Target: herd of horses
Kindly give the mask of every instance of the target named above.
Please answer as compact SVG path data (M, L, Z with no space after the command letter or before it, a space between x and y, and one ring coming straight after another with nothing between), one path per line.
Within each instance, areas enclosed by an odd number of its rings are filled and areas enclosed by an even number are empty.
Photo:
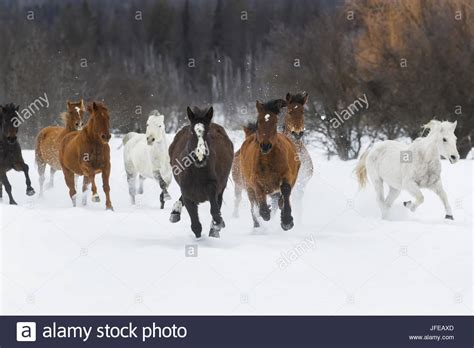
M173 176L180 188L181 196L173 205L169 221L174 223L180 221L182 208L186 206L191 222L191 229L197 238L201 238L202 228L198 214L198 204L209 201L212 220L209 236L220 237L220 230L226 226L221 213L224 192L231 172L235 190L234 216L238 216L243 191L247 191L254 228L260 227L261 219L268 222L279 209L281 213L280 225L284 231L294 227L291 198L294 191L300 201L306 185L313 175L313 163L303 141L304 131L304 109L309 97L307 93L287 94L285 98L256 103L256 122L244 126L245 138L240 149L235 152L233 144L223 127L213 122L213 108L186 108L189 124L178 131L169 147L166 138L164 116L155 110L148 117L145 134L130 132L123 137L123 156L131 203L135 205L135 195L143 193L143 181L148 178L156 181L161 188L160 206L163 210L166 201L172 199L167 191ZM66 112L60 115L64 125L46 127L38 133L35 149L35 159L39 175L40 195L54 184L54 173L62 170L73 206L76 206L76 178L83 175L82 204L87 205L90 186L94 203L100 201L95 180L95 174L101 174L106 208L112 210L109 180L111 169L109 141L111 137L108 108L102 103L94 101L85 106L84 101L67 102ZM447 219L454 219L440 177L441 168L440 155L454 163L460 158L456 148L455 123L432 120L425 128L430 130L429 136L418 139L408 146L394 141L385 141L367 150L361 157L355 170L360 186L364 186L368 176L376 189L377 199L383 218L387 217L388 209L403 189L415 196L415 202L408 201L403 204L413 211L424 201L420 188L429 188L438 194L445 207ZM17 137L19 125L15 120L19 107L11 103L0 107L1 134L0 145L0 199L5 187L10 204L16 204L6 173L10 170L23 171L26 179L26 195L35 195L28 173L29 167L24 161ZM286 108L282 130L278 130L280 112ZM399 157L404 151L412 155L411 161L404 162ZM44 188L46 165L50 166L50 180ZM383 184L389 184L390 193L384 199ZM83 120L86 112L90 115L85 126ZM136 185L137 176L139 180L138 191Z

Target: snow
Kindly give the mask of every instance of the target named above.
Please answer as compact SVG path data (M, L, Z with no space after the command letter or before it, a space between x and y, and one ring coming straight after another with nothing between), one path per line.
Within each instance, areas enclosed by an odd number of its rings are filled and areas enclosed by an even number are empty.
M200 216L205 236L197 242L191 231L188 214L184 209L181 222L172 225L168 219L174 201L167 202L164 210L159 209L159 188L157 183L146 180L144 196L137 196L137 206L130 205L119 137L111 141L112 157L111 196L115 212L106 211L100 176L97 181L102 202L73 208L61 173L56 174L55 187L45 192L44 198L26 196L23 173L8 172L18 206L8 206L5 196L1 205L1 250L2 314L336 314L472 314L472 218L473 161L463 160L453 166L444 160L442 177L454 212L454 221L445 220L442 204L434 194L425 191L425 202L414 214L403 207L402 202L410 197L404 192L395 203L389 220L381 220L371 187L359 192L353 172L355 161L328 160L315 148L309 148L317 171L305 191L302 211L294 201L295 228L285 232L280 228L278 215L258 232L253 231L247 198L243 197L240 218L233 218L233 184L230 180L224 199L223 214L227 227L221 231L220 240L207 237L211 221L208 204L200 205ZM24 151L34 187L39 188L33 151ZM237 150L242 142L242 131L230 134ZM185 249L197 245L197 257L185 257ZM174 180L169 190L174 200L180 195Z

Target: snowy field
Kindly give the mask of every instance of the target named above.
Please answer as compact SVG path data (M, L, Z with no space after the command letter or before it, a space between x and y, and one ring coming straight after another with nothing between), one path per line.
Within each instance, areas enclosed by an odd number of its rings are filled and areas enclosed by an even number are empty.
M115 212L105 211L104 196L99 175L98 184L102 202L73 208L61 173L56 173L56 186L45 193L44 198L25 196L24 173L8 172L18 206L8 206L5 196L0 204L1 224L1 251L2 313L7 314L363 314L472 314L472 226L473 160L463 160L453 166L443 160L443 181L454 212L455 221L445 221L443 205L433 193L425 191L425 202L414 214L401 205L409 196L404 192L395 203L389 221L381 221L371 186L360 193L352 171L356 161L326 160L318 150L310 149L317 172L306 190L302 212L294 207L295 229L284 232L279 225L279 215L267 223L260 233L253 232L247 198L244 194L240 218L232 218L233 202L233 183L229 181L224 200L223 214L227 227L221 231L221 239L209 239L207 234L210 223L209 204L199 206L204 238L197 242L190 229L189 217L184 209L181 223L171 224L168 220L172 202L167 202L164 210L159 209L159 186L146 180L144 196L137 196L138 206L130 206L119 138L114 138L111 143L112 155L111 196ZM33 151L24 151L34 187L38 192L38 180ZM197 257L185 257L185 248L197 245ZM173 180L170 191L174 200L179 197L179 189ZM232 133L236 150L242 141L240 133Z

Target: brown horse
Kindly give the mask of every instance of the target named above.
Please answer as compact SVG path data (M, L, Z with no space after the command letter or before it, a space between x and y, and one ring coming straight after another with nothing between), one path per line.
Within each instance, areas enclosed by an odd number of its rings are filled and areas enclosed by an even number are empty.
M256 132L246 138L240 150L240 168L251 205L251 210L255 228L260 226L254 207L258 206L260 216L267 222L270 218L270 209L267 203L267 195L272 196L273 200L277 199L281 210L281 227L285 230L289 230L294 226L290 202L291 191L295 184L300 166L300 162L295 145L283 134L277 132L278 115L282 107L286 106L286 100L278 99L263 104L257 100L256 105L258 114Z
M241 171L240 164L240 149L235 153L232 168L232 177L234 184L234 190L235 196L233 217L239 217L239 209L242 198L242 192L244 188L244 183ZM252 135L252 134L256 132L256 124L250 124L242 128L245 134L245 139Z
M197 238L201 237L202 228L198 214L198 204L206 201L210 202L212 221L209 237L220 237L220 230L226 226L221 215L221 208L223 200L223 195L231 169L233 156L233 145L224 128L212 122L213 110L211 106L207 111L196 108L192 111L188 106L187 113L190 123L178 132L169 148L169 153L174 177L181 190L181 198L174 204L170 219L172 223L180 220L182 207L184 205L188 211L191 221L191 228Z
M301 162L301 166L295 188L295 193L301 201L304 192L304 188L313 175L314 168L312 160L310 155L304 144L303 137L305 129L304 110L304 106L307 102L308 98L308 94L305 92L296 94L287 93L286 97L287 107L287 111L284 118L284 125L283 132L295 145Z
M82 201L83 205L87 204L87 198L86 194L89 184L92 184L92 199L95 203L100 201L95 182L95 175L102 172L103 189L106 196L106 209L114 210L110 200L110 192L109 179L111 167L110 158L110 148L108 144L111 137L109 129L109 117L108 110L102 103L94 102L86 107L91 115L85 127L81 130L68 133L61 142L59 156L66 183L69 189L69 193L74 206L76 206L76 193L74 177L75 174L84 176L82 189L83 193Z
M61 170L61 167L59 159L59 147L62 140L67 133L81 129L83 124L83 115L85 111L84 101L82 100L78 102L71 102L67 101L67 112L61 113L60 116L63 123L63 127L57 126L52 126L44 128L39 132L36 140L35 153L35 157L39 175L40 191L41 196L43 193L43 186L45 179L45 171L47 163L50 167L50 179L45 188L49 188L54 186L54 175L56 171Z

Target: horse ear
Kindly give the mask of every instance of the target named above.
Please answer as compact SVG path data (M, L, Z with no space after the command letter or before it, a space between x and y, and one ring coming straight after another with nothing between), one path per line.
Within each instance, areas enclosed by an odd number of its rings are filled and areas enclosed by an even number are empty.
M15 110L18 111L19 111L20 105L16 106Z
M190 121L193 121L195 117L195 116L190 107L188 106L186 110L187 111L187 115Z
M452 124L452 130L454 131L456 128L457 124L457 120L453 123Z
M286 100L289 104L291 99L291 94L288 92L286 95Z
M91 115L93 112L93 105L92 104L88 104L87 106L87 110Z
M81 99L81 109L84 109L84 101L85 100Z
M96 102L93 102L93 110L98 111L98 104L97 106Z
M210 122L213 116L213 107L211 106L207 112L205 116L205 119Z
M259 113L263 113L264 111L264 109L262 103L258 100L256 100L256 108Z
M288 104L286 100L280 99L279 98L278 103L279 108L282 108L287 106Z
M304 103L302 104L306 104L308 100L309 95L308 94L307 92L303 92Z
M67 108L70 109L71 109L71 103L68 99L67 104Z

